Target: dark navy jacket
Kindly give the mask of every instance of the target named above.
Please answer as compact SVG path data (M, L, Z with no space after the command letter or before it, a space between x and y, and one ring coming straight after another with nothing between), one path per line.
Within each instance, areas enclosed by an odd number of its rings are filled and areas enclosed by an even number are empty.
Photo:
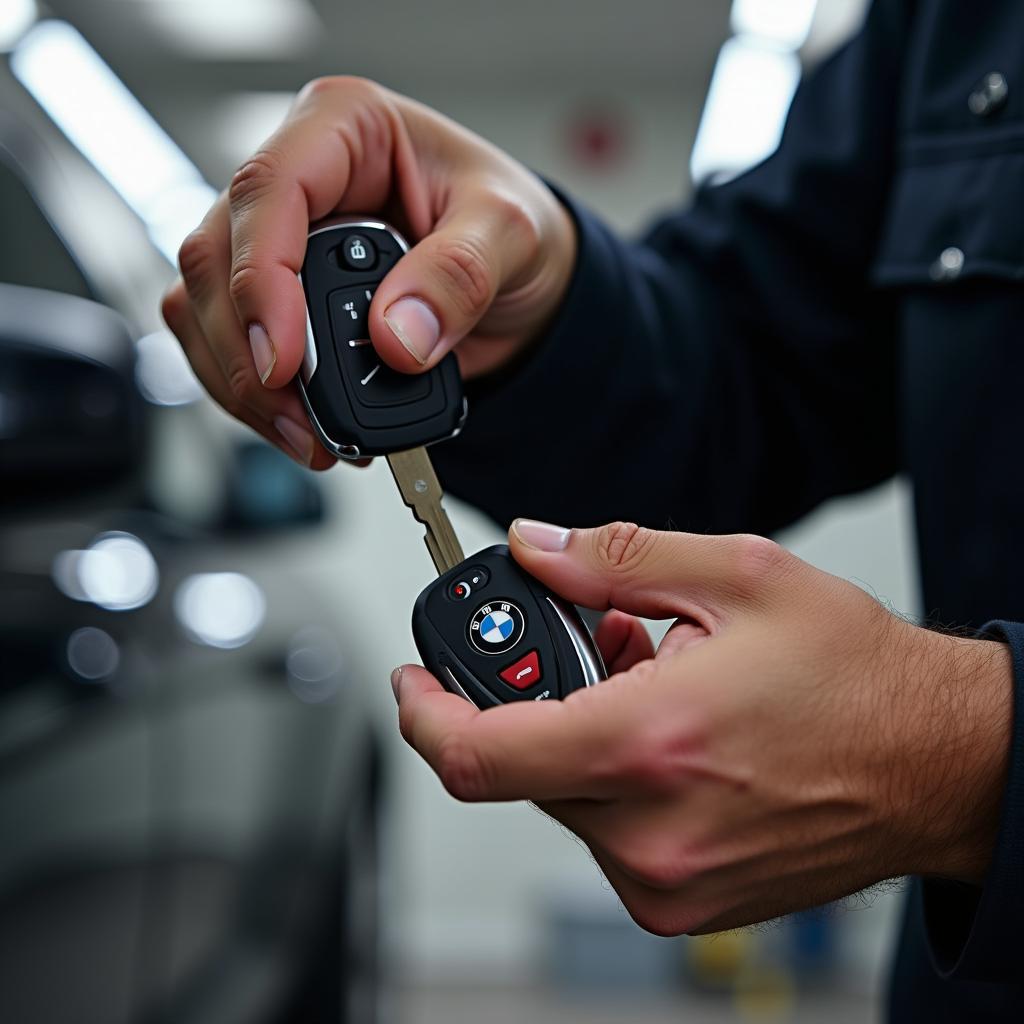
M914 487L925 608L935 622L977 626L997 618L1015 656L1017 707L1001 830L989 873L982 889L933 881L913 887L891 985L891 1019L898 1021L1024 1021L1024 625L1024 267L1024 3L1019 0L875 0L859 35L806 78L796 95L780 148L769 160L731 183L700 191L691 209L665 218L637 245L626 244L573 204L580 237L578 264L566 303L548 336L519 366L472 387L472 412L462 437L435 450L445 485L503 521L522 514L580 526L621 518L699 532L775 531L834 495L860 490L901 472Z

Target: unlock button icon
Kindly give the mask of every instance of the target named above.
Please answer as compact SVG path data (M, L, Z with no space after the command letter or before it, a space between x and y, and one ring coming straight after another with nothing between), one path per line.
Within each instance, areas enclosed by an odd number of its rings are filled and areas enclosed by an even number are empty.
M350 235L342 245L343 262L352 270L364 270L373 266L376 258L376 251L372 243L362 235Z

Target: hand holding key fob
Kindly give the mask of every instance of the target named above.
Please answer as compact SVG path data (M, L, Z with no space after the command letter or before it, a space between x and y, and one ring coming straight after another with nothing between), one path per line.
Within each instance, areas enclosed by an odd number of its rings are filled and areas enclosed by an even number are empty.
M316 432L328 450L345 459L384 454L405 502L426 529L425 541L440 577L417 598L413 614L413 634L424 664L446 687L482 708L522 700L558 699L606 677L601 657L576 610L522 570L503 546L490 547L466 560L442 503L443 495L425 446L457 434L467 412L455 357L449 353L436 367L420 375L400 374L381 363L369 339L368 311L376 286L408 248L401 236L380 220L348 216L314 227L309 236L301 277L307 300L307 344L299 387Z

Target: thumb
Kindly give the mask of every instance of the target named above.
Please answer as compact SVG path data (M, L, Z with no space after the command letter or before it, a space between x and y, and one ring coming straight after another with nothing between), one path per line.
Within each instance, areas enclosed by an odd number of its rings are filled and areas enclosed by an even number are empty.
M619 522L592 529L567 529L526 519L516 519L509 532L510 549L517 563L560 595L584 607L603 609L611 607L636 615L653 618L690 617L710 632L730 609L762 597L769 587L775 587L776 571L791 556L768 539L749 535L713 536L654 531L631 523Z
M449 211L435 229L398 262L378 287L370 307L370 332L373 343L384 362L400 372L421 372L436 365L486 314L499 291L523 275L531 255L526 230L509 230L508 217L492 199L467 200L463 205Z

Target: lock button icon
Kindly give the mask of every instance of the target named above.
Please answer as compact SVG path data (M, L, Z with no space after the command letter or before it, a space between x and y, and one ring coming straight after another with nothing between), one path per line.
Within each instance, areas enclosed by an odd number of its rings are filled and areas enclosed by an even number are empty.
M376 250L371 241L364 236L354 234L347 237L342 244L340 248L344 264L351 270L366 270L372 267L376 261Z

